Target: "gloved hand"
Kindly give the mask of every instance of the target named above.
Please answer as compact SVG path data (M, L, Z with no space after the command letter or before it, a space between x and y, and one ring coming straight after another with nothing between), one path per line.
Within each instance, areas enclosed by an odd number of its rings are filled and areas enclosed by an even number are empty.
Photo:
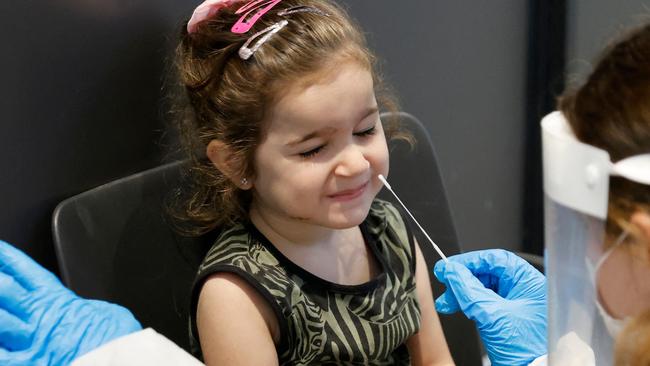
M113 339L142 329L140 324L127 309L117 305L101 301L80 298L64 286L53 274L42 267L25 254L4 241L0 241L0 365L9 366L44 365L66 365L79 356Z
M536 358L547 353L547 333L546 278L523 259L507 251L497 249L470 252L450 257L447 263L441 260L436 263L434 272L439 281L446 285L447 289L435 302L436 308L440 313L449 314L461 310L467 317L475 322L490 359L493 366L508 365L527 365Z

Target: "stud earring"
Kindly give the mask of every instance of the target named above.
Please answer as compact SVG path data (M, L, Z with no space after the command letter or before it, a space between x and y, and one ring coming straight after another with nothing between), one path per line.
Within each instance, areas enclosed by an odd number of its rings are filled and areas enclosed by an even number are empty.
M241 180L241 184L243 185L247 185L248 183L248 182L247 178L242 178Z

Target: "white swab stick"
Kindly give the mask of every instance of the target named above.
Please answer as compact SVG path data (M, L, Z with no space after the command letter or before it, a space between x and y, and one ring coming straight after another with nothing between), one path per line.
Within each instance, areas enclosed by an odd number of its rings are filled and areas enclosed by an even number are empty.
M411 213L406 207L397 195L392 189L390 185L387 181L383 175L379 174L378 177L379 179L394 196L422 232L432 245L435 250L445 262L449 262L447 258L440 249L433 241Z

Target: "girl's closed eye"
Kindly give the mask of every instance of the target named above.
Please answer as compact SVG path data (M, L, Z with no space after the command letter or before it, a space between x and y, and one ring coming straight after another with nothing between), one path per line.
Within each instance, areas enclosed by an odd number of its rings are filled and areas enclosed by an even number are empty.
M376 130L376 125L373 125L373 126L365 130L358 132L354 133L355 136L362 137L366 137L375 134Z
M298 154L301 158L305 158L305 159L313 157L319 153L322 152L326 145L321 145L316 147ZM353 135L361 138L370 136L376 134L376 125L361 131L353 133Z
M314 156L320 152L324 149L326 145L321 145L317 147L304 152L299 153L299 156L306 159Z

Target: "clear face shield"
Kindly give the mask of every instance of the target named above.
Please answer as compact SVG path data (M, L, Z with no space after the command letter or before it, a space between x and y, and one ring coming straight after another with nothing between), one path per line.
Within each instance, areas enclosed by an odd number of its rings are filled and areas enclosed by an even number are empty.
M607 151L580 142L576 139L563 115L559 112L553 112L542 119L545 208L545 253L548 290L548 341L549 365L564 366L612 365L614 338L620 324L613 320L598 302L598 270L610 254L605 248L605 233L610 175L617 175L641 183L650 184L650 153L625 159L613 164Z

